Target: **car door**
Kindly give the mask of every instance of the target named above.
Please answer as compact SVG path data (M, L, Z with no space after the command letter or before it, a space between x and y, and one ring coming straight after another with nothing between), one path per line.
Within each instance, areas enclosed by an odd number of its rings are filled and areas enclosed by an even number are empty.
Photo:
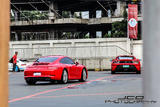
M75 72L72 62L70 62L69 58L65 57L61 59L60 62L60 63L64 64L65 68L67 68L68 71L68 75L70 79L74 79L75 77L75 76L74 72L75 74L74 70Z
M70 66L70 72L74 80L75 79L76 79L78 75L77 72L78 74L77 70L78 72L77 68L78 68L72 59L68 57L66 57L68 65Z

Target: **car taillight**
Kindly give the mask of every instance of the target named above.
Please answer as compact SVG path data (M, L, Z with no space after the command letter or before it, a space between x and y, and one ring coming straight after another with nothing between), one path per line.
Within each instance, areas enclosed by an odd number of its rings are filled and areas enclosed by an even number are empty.
M139 64L139 61L133 61L133 63L138 64Z
M57 67L48 67L49 70L57 70L59 68Z

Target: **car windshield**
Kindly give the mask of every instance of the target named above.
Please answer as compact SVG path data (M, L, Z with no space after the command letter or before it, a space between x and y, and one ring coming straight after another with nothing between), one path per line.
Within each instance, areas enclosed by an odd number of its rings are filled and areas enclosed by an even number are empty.
M56 61L58 58L59 57L42 57L44 58L40 58L35 61L38 62L47 62L48 63Z
M133 57L118 57L118 59L121 59L119 60L124 59L133 59Z

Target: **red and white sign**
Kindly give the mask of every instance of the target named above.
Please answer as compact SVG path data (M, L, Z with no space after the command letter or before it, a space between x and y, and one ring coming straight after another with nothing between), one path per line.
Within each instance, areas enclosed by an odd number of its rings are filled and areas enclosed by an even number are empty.
M135 4L129 4L128 7L128 34L129 38L133 39L137 39L138 27L138 6Z

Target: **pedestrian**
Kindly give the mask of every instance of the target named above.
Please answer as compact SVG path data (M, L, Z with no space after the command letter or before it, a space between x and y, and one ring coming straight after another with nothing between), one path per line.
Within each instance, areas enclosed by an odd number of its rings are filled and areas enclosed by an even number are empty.
M14 56L13 57L13 72L17 71L16 70L16 68L17 64L16 66L17 62L17 58L18 52L16 51Z

